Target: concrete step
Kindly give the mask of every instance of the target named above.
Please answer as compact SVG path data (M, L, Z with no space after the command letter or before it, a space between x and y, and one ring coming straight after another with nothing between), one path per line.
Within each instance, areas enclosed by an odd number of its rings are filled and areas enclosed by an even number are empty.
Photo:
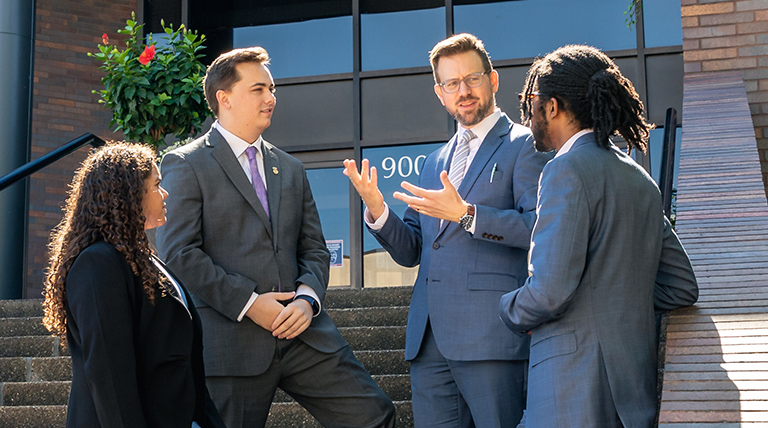
M274 403L271 407L268 419L266 424L266 428L323 428L309 412L297 403L293 402L291 403ZM399 428L413 428L413 422L411 401L395 401L396 417L397 421L395 425Z
M0 382L34 382L57 381L66 381L71 380L72 375L71 360L67 355L66 357L12 357L0 358Z
M56 357L65 355L69 355L69 350L64 348L57 337L49 336L18 336L16 337L0 337L0 358L5 357Z
M358 308L367 307L408 306L410 302L412 287L408 286L401 287L382 287L358 289L332 289L327 292L324 303L326 309Z
M406 326L394 326L390 327L384 326L377 327L341 327L339 330L343 336L354 350L396 350L405 348L405 338Z
M398 375L372 375L372 377L386 395L393 401L402 401L411 399L411 395L410 376L406 374L402 374ZM288 394L282 390L278 389L272 401L276 403L293 402L293 398Z
M2 394L0 397L2 406L34 406L57 405L66 405L68 400L71 381L61 381L59 382L6 382L2 384Z
M20 299L18 300L0 300L0 318L32 317L43 317L42 299Z
M406 326L408 311L408 306L393 306L391 307L374 307L358 308L330 309L327 311L338 327L380 326Z
M409 374L410 364L404 360L404 350L398 350L364 351L354 351L356 357L371 375L396 374Z
M66 415L67 409L65 405L56 405L54 406L28 406L0 407L0 428L64 428L66 421Z
M51 334L42 324L42 317L18 317L16 318L0 318L0 337L31 336L41 335L46 336Z

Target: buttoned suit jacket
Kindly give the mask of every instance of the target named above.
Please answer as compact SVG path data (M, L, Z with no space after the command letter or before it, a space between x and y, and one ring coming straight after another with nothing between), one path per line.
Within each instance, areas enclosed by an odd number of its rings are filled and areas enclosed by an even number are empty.
M530 258L531 275L524 286L504 296L500 304L501 316L510 328L522 335L531 330L531 343L526 428L617 428L616 413L625 428L648 428L653 426L656 408L656 376L657 344L654 309L667 309L693 304L698 296L698 289L690 262L680 242L662 212L660 193L655 183L640 166L614 146L607 150L599 146L591 133L579 138L568 152L548 163L542 172L537 209L538 219L533 231Z
M165 155L161 164L164 186L168 191L166 224L158 229L157 246L165 261L183 281L191 292L205 329L205 350L206 372L208 376L253 376L266 372L272 361L277 340L271 334L246 317L239 323L237 319L253 292L295 291L300 284L310 285L322 302L326 293L330 257L322 232L319 216L304 168L300 161L265 141L263 146L265 178L267 185L270 214L269 218L229 145L214 127L204 136ZM298 338L316 350L330 354L347 345L330 318L323 309Z
M535 203L538 178L542 168L552 156L535 152L530 130L513 122L503 114L481 144L458 189L460 196L469 203L476 205L476 228L474 234L467 233L457 222L444 221L420 214L411 208L407 209L402 219L391 213L382 228L371 233L399 265L412 267L419 265L409 310L406 335L406 360L412 360L417 356L429 320L437 345L444 357L453 360L527 360L529 343L526 337L517 337L506 330L497 313L499 299L503 294L521 286L526 278L526 260L531 230L535 220ZM449 169L455 138L426 158L418 185L427 189L441 189L440 172Z
M193 419L203 428L224 428L223 424L207 391L204 377L201 322L194 307L186 308L175 290L155 291L154 301L150 302L139 278L134 275L124 256L113 245L100 241L89 246L80 253L71 267L66 280L67 341L72 357L72 383L67 414L67 427L86 428L190 428ZM181 293L187 293L180 282Z

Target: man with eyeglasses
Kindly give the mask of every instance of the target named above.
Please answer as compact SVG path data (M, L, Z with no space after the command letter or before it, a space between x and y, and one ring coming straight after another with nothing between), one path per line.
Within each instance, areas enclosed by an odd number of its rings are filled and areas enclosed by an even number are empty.
M363 158L359 172L355 160L344 160L345 171L366 205L365 218L370 231L398 264L411 267L419 265L419 273L414 286L407 325L405 359L410 361L414 422L416 427L515 427L522 416L525 400L525 377L529 348L528 337L518 337L507 330L499 318L497 310L501 296L523 284L527 276L526 261L531 231L534 223L538 179L543 166L552 156L534 151L531 130L512 121L494 105L499 78L481 41L471 34L458 34L438 43L430 53L437 97L459 124L457 133L449 142L426 159L420 177L419 187L403 182L403 188L411 194L396 192L393 196L409 205L402 219L390 212L377 185L376 169Z

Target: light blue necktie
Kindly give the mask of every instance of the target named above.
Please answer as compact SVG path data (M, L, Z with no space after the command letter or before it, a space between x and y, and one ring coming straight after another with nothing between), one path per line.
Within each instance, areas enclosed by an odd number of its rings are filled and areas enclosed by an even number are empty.
M449 172L449 179L455 188L458 189L464 177L466 168L466 164L469 153L469 141L475 138L475 134L470 130L465 130L455 147L453 156Z

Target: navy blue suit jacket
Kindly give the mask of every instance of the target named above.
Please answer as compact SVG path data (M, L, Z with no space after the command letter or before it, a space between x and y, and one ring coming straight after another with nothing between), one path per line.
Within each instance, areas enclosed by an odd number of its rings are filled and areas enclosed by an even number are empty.
M522 285L527 277L526 263L531 231L534 224L537 186L541 170L552 155L535 152L530 130L511 121L503 114L481 144L458 190L463 199L476 206L476 229L474 234L468 233L455 222L444 221L441 228L440 220L420 214L409 208L401 219L392 213L380 231L370 231L398 264L411 267L420 265L409 310L406 339L406 360L412 360L418 354L429 319L438 347L446 358L454 360L519 360L528 358L529 341L527 337L520 338L508 331L499 318L497 310L500 297ZM421 172L419 186L428 189L441 189L440 172L449 169L455 138L427 157Z

